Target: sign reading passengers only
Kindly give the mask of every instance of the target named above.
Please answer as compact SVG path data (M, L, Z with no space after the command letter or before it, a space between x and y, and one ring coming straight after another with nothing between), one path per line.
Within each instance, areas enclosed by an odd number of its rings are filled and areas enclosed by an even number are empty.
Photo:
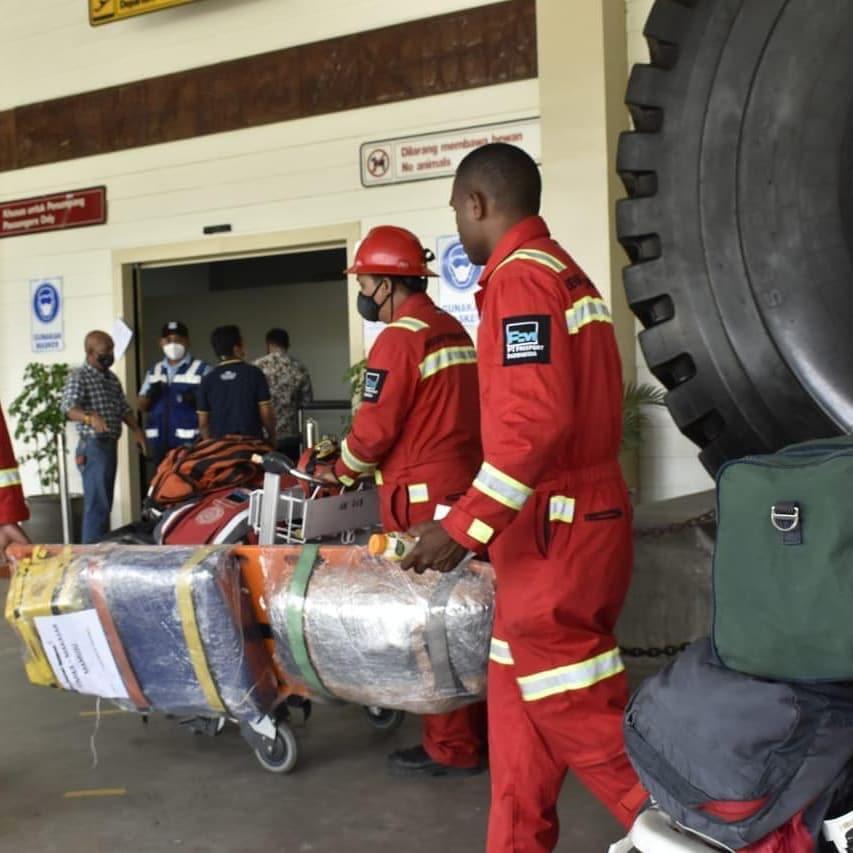
M8 237L87 226L105 224L107 216L106 187L101 186L12 201L0 202L0 238Z
M196 0L89 0L89 20L91 25L95 26L171 7L190 3Z

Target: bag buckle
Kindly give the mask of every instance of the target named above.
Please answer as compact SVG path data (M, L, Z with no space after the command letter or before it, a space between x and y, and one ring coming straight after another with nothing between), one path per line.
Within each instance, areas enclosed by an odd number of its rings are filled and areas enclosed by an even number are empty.
M773 505L771 509L771 522L776 529L780 532L785 533L795 530L799 524L799 506L793 505L793 512L783 510L780 505ZM786 507L790 505L783 505Z
M771 506L770 518L772 526L782 534L782 543L788 545L801 545L803 540L802 533L800 505L795 502L779 502Z

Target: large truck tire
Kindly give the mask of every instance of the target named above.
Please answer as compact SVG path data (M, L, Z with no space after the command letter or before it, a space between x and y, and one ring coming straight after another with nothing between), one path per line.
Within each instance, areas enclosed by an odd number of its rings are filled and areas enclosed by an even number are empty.
M633 67L626 98L636 130L621 136L617 166L630 197L617 206L617 233L631 260L623 275L629 303L644 327L639 339L649 367L668 389L666 404L680 430L701 448L700 461L713 474L726 459L772 450L792 442L853 431L853 49L853 3L848 0L656 0L644 31L653 61Z

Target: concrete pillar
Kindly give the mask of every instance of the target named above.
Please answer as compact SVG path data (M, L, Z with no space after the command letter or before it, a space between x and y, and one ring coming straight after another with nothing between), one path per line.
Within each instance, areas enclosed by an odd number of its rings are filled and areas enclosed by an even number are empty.
M592 278L613 311L626 379L633 379L635 372L634 318L626 305L620 273L627 260L615 237L614 202L625 193L615 170L616 148L619 132L628 129L629 121L624 102L627 73L626 17L624 0L537 0L537 27L544 192L543 210L554 234Z
M621 269L628 262L615 236L615 201L625 193L615 169L618 134L630 126L624 100L628 69L625 0L536 0L543 176L543 212L553 233L589 275L611 307L626 381L632 381L636 375L635 320L627 305L621 280ZM634 459L622 460L630 483L636 481Z

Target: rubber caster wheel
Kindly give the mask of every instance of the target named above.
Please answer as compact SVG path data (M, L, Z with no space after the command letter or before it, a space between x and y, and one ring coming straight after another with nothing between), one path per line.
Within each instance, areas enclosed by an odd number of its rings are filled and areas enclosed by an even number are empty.
M375 730L388 732L393 731L399 728L405 718L405 711L387 709L374 706L366 706L365 711L372 726Z
M289 773L295 767L298 757L298 745L295 737L290 727L285 723L279 723L276 728L276 736L274 741L270 742L265 746L255 750L255 756L263 768L272 773L283 774Z

